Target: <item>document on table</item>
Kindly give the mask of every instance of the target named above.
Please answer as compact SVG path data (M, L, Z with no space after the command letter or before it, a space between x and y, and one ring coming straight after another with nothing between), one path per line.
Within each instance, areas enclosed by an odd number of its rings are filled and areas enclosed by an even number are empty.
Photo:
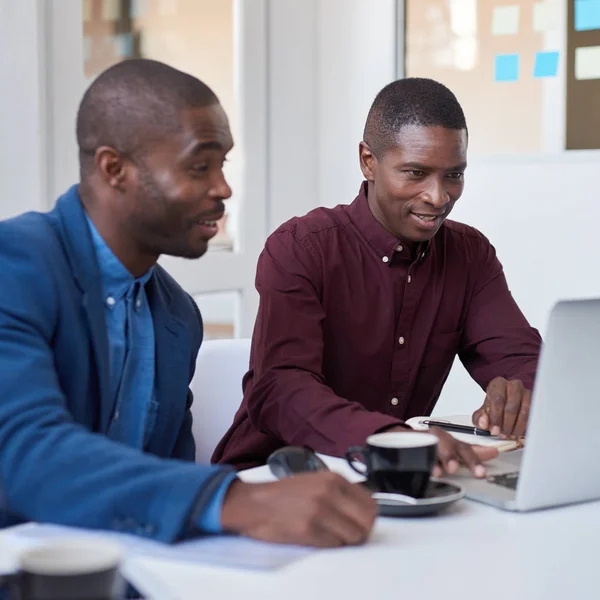
M275 570L297 561L307 556L316 550L307 547L270 544L236 536L216 536L204 537L169 545L127 534L75 528L44 524L28 523L3 532L2 539L4 547L13 549L18 552L38 544L51 541L59 537L94 536L115 541L123 547L127 557L148 557L191 563L265 571Z

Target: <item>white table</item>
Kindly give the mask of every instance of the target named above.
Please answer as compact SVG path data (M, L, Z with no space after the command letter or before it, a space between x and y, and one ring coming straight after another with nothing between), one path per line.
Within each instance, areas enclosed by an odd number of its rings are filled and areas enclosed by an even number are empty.
M467 599L555 600L583 600L600 598L600 502L524 514L513 514L465 500L438 517L415 519L379 518L371 541L366 546L316 552L307 558L275 573L261 573L176 563L169 561L145 558L135 559L152 577L166 581L175 599L220 599L267 600L281 598L287 600L393 600L456 598ZM265 481L273 479L265 467L244 472L241 476L248 481ZM340 460L328 459L329 466L349 477L351 472Z

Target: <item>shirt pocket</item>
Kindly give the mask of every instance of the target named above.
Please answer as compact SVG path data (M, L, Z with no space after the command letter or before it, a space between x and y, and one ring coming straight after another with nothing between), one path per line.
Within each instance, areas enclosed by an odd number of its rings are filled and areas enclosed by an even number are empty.
M437 334L432 334L428 343L421 363L421 367L445 367L450 366L459 350L462 336L462 330L457 332Z

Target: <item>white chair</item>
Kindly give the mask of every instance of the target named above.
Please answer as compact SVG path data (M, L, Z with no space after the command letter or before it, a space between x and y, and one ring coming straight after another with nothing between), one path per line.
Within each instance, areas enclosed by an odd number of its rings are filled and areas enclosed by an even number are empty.
M194 396L192 408L193 422L192 432L196 443L196 462L208 464L215 448L232 423L235 413L239 407L242 399L242 379L249 367L250 339L227 339L225 340L212 340L203 342L198 355L195 374L190 386Z

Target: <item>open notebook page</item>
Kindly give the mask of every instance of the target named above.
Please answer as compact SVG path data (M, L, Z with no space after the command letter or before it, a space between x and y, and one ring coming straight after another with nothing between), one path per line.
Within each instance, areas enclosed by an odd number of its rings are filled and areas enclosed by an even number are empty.
M478 436L462 433L448 431L454 438L466 443L475 445L496 447L500 452L510 451L522 446L517 441L505 440L501 440L496 437L490 437ZM449 416L439 416L431 417L419 416L410 418L405 422L415 430L425 430L429 429L428 425L421 424L422 420L433 419L441 421L446 421L462 425L473 426L471 415L453 415Z

